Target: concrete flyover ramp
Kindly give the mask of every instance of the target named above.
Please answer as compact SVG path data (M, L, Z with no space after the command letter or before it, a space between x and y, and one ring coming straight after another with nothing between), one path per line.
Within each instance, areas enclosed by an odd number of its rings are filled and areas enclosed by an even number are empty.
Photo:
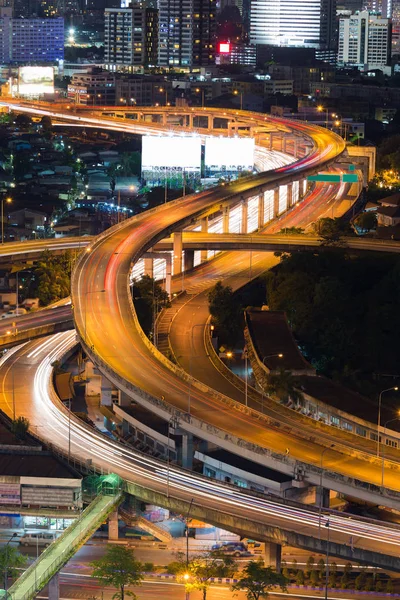
M31 600L52 578L90 537L103 522L118 506L122 499L122 491L117 491L116 493L97 496L74 523L64 531L62 535L47 548L41 555L23 574L1 597L5 600Z

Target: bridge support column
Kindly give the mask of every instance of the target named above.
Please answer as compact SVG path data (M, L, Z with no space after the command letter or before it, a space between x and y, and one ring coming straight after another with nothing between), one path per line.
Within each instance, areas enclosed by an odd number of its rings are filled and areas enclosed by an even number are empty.
M280 191L279 187L278 187L274 189L274 200L273 215L275 219L279 214L279 207Z
M182 232L173 232L173 246L174 268L174 275L181 273L182 269L182 247L183 249L182 240Z
M118 523L118 510L116 510L111 513L108 518L108 539L113 541L118 540L119 536Z
M269 566L273 568L279 573L281 569L281 553L282 549L281 545L271 542L266 542L265 545L264 561L267 568Z
M315 503L317 507L329 508L330 506L330 490L326 488L318 486L315 489Z
M144 258L144 273L145 275L150 277L153 278L154 274L154 266L153 259L151 258Z
M193 447L193 435L181 429L175 432L180 436L177 440L178 449L178 453L182 467L192 469L193 463L193 456L194 452Z
M263 191L259 196L258 211L258 229L262 228L264 224L264 213L265 207L264 209L265 199L265 195Z
M290 210L288 209L292 206L293 194L293 184L291 183L290 182L287 186L287 203L286 210Z
M56 573L50 580L48 586L48 599L51 600L59 600L60 596L59 583L59 573Z
M101 378L101 405L104 406L112 406L112 393L113 387L111 383L102 375Z
M299 201L301 201L303 199L304 195L304 182L306 181L305 179L301 179L299 182Z
M223 228L223 232L224 234L228 234L229 232L229 207L224 207L222 212Z
M208 217L206 217L201 219L201 232L204 233L208 233ZM203 262L207 261L208 255L207 250L201 250L201 262Z
M194 250L185 250L184 253L184 270L185 272L194 268Z
M241 233L243 234L247 234L248 232L248 201L245 199L243 199L242 202L241 224Z

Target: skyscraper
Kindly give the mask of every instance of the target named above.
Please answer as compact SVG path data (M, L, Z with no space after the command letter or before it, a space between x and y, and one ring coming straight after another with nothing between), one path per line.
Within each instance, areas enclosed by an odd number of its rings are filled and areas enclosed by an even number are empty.
M188 68L206 66L215 63L216 6L215 0L159 0L159 44L158 61L160 66L171 67L179 66Z
M363 11L356 14L340 18L339 25L338 64L345 66L355 66L362 70L380 69L385 70L390 60L391 42L391 24L389 19L384 18L368 13L368 11Z
M331 47L335 29L335 12L336 0L253 0L251 7L251 20L250 35L252 43L279 46L299 46L317 48L327 48Z

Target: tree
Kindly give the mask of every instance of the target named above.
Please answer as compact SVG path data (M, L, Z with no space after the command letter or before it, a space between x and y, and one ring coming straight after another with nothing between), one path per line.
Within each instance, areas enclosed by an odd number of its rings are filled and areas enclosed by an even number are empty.
M310 582L313 587L317 587L319 584L320 579L319 575L319 571L315 569L313 569L310 574Z
M154 320L160 310L164 307L169 306L169 300L167 292L151 277L147 275L143 275L140 280L135 281L132 289L133 299L139 322L146 335L150 337Z
M377 217L375 212L368 211L370 212L363 212L356 218L355 223L360 229L365 231L369 231L376 228L377 224Z
M325 563L324 559L320 558L317 564L319 572L322 573L325 569Z
M224 286L219 280L208 294L209 310L212 317L213 324L216 326L218 334L222 342L229 346L233 346L237 339L241 328L241 312L239 303L230 286Z
M325 246L336 245L343 245L341 238L345 234L350 232L349 227L339 218L331 218L325 217L318 220L313 226L315 233L321 237L321 245Z
M187 564L183 553L176 553L177 560L169 565L168 571L176 575L178 581L182 581L185 585L186 592L198 590L202 592L203 600L206 600L208 589L211 583L211 578L232 577L235 571L235 562L233 558L221 552L216 551L210 554L199 555L192 557Z
M296 388L297 382L295 377L288 371L282 369L277 373L272 373L268 375L266 390L267 394L273 394L286 403L290 401L297 402L301 402L303 399L303 394ZM309 572L312 568L314 563L314 557L310 556L307 562L307 569Z
M329 577L328 584L330 588L334 589L336 586L336 581L337 577L335 572L331 573L330 572Z
M345 570L342 576L341 575L340 584L342 589L347 589L349 585L350 580L349 575Z
M23 113L16 115L15 122L16 126L21 129L27 130L31 128L33 123L32 118L28 115L24 113Z
M292 227L285 228L281 229L279 233L282 234L290 234L295 235L304 234L304 229L299 227L292 226Z
M314 556L310 555L307 560L306 567L307 572L309 577L315 562ZM282 375L285 375L285 378L281 377L283 382L290 381L289 377L287 377L287 374L292 375L288 372L283 371ZM284 385L288 387L292 385L288 383Z
M393 594L394 590L393 581L391 578L389 578L386 585L386 593L389 594Z
M359 574L355 579L355 589L358 590L363 590L365 585L366 579L366 575L364 571L363 571L359 573Z
M382 592L384 588L383 583L381 579L377 578L375 584L375 591L378 592Z
M374 586L373 578L372 577L368 577L366 580L364 587L364 591L372 591L372 590Z
M16 419L12 421L11 428L12 433L20 440L22 440L25 438L27 433L29 429L30 424L28 419L22 416L21 416L16 418Z
M11 546L8 544L0 549L0 585L2 585L8 577L12 578L12 579L20 575L20 571L21 567L24 567L27 561L28 557L21 554L16 548Z
M44 133L50 137L52 133L52 121L50 116L44 115L41 120L40 122L43 132Z
M296 584L300 586L304 585L305 581L305 578L303 570L299 569L296 576Z
M269 597L269 591L279 586L283 592L287 592L287 579L281 574L276 572L270 567L264 567L263 561L250 561L243 570L238 581L231 586L232 591L240 591L245 590L247 600L257 600Z
M39 299L42 306L46 306L51 303L59 300L68 296L70 292L70 280L72 264L73 262L71 253L69 251L59 256L52 255L48 252L45 252L38 263L35 271L37 278L37 286L35 293Z
M143 567L142 563L136 560L133 551L124 546L114 545L107 546L106 554L101 558L91 563L93 569L92 576L100 580L103 584L115 587L119 590L113 597L122 600L127 596L136 597L134 593L125 589L127 585L136 586L140 585L143 578Z

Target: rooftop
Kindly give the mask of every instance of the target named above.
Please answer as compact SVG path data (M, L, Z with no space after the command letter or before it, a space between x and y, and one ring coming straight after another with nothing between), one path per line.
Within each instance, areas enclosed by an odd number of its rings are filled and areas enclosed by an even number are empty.
M9 476L14 477L40 477L51 478L74 479L80 479L81 477L77 472L47 451L25 451L17 449L11 453L0 451L0 478Z

